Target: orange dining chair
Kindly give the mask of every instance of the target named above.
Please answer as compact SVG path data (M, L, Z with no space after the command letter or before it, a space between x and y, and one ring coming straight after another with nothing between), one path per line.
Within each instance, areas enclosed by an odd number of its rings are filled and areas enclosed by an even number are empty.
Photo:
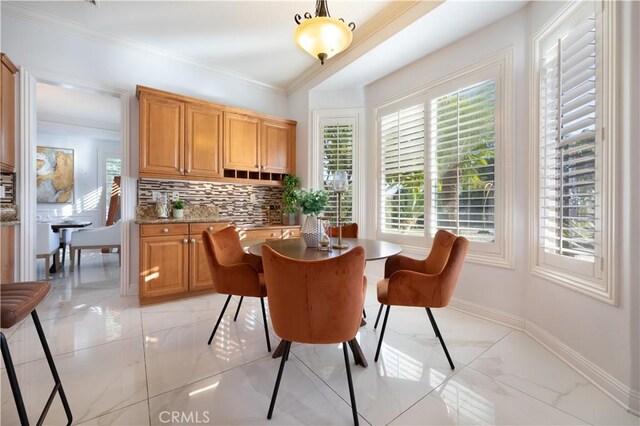
M218 293L228 295L227 299L208 341L210 345L218 328L232 295L241 297L239 304L234 317L236 321L244 296L260 298L266 339L268 351L271 352L271 348L265 309L264 298L267 294L264 278L261 257L244 252L237 232L234 226L230 226L213 233L203 231L202 235L205 250L214 287Z
M358 238L358 223L350 223L352 224L347 224L340 226L331 226L326 228L327 235L332 238L338 238L339 236L340 228L342 228L342 238ZM367 316L364 307L362 313L364 318L368 317Z
M284 256L265 245L262 250L266 284L269 295L268 300L273 328L276 334L283 339L285 345L267 417L271 420L285 363L287 360L292 342L312 344L329 344L342 343L354 423L358 425L357 411L347 348L349 342L354 340L359 328L366 289L366 279L364 275L365 254L363 248L358 246L337 257L315 261L309 261L293 259Z
M358 227L357 223L352 223L350 224L345 224L340 227L334 226L327 227L326 231L329 237L333 238L337 238L339 235L339 231L342 227L342 238L358 238Z
M447 306L453 295L468 247L468 239L455 235L445 230L439 230L434 237L432 248L427 258L423 260L415 259L400 255L396 255L388 258L385 264L385 278L377 283L377 298L381 304L374 327L376 329L384 305L387 306L380 335L374 362L378 361L391 305L421 307L425 308L434 331L441 343L451 368L455 368L430 308L439 308Z

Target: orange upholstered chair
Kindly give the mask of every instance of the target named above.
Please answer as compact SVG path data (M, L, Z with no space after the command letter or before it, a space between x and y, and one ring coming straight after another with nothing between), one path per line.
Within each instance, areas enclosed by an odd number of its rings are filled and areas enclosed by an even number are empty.
M324 260L308 261L292 259L281 255L265 245L262 250L266 284L269 295L268 301L274 332L286 342L267 418L271 419L284 367L292 342L315 344L330 344L342 342L354 422L357 426L358 419L347 348L349 342L354 340L360 325L360 314L364 304L366 285L364 270L365 257L363 248L357 246L340 256Z
M435 333L442 345L451 368L455 368L430 308L438 308L447 306L453 295L468 247L468 240L444 230L439 230L435 235L431 251L426 259L419 260L400 255L393 256L387 259L385 266L385 278L377 283L377 294L378 300L381 304L374 327L377 328L383 306L387 306L375 357L377 363L391 305L425 307Z
M237 232L234 226L229 226L214 233L202 232L204 246L214 287L218 293L229 295L208 341L209 346L213 339L230 300L232 295L241 297L234 319L236 321L244 296L260 298L268 351L271 351L269 334L264 302L267 292L264 280L261 258L244 252Z
M340 227L336 226L331 226L326 229L328 236L332 238L337 238L339 235L339 231L342 227L342 238L358 238L358 227L357 223L352 223L350 224L345 224Z

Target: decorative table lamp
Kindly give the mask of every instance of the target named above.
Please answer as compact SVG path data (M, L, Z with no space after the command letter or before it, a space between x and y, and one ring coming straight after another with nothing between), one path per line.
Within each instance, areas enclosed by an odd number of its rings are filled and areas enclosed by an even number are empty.
M348 247L345 243L344 245L342 239L341 214L341 201L344 193L347 189L348 185L348 176L346 171L342 170L339 170L334 173L332 182L333 190L337 193L338 201L337 223L338 231L338 242L335 244L333 244L333 248L340 249L344 249Z

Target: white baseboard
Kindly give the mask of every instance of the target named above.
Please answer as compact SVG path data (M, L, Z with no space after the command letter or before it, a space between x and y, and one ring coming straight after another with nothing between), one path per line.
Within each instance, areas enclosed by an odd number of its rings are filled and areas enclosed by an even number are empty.
M525 331L525 319L521 317L471 302L454 297L450 303L449 307L484 319L522 331Z
M620 405L633 414L639 415L638 410L633 408L638 406L638 391L633 390L624 384L601 368L561 341L530 321L526 321L525 328L525 333L536 340L610 397Z
M630 388L573 349L568 346L549 333L533 323L521 317L467 301L455 298L448 305L453 309L513 328L524 332L537 341L610 397L617 403L631 413L640 416L640 392Z

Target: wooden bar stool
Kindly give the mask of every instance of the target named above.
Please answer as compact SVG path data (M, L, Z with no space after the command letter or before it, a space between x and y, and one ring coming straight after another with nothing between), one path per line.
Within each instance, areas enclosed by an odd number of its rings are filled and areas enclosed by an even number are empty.
M67 426L71 424L73 417L50 351L40 322L35 309L48 293L51 287L48 282L24 282L20 283L9 283L0 285L0 328L10 328L30 314L33 320L55 383L54 387L38 420L37 425L42 425L55 396L58 392L68 420ZM2 355L19 416L21 425L29 425L29 422L6 338L4 333L0 332L0 343Z

